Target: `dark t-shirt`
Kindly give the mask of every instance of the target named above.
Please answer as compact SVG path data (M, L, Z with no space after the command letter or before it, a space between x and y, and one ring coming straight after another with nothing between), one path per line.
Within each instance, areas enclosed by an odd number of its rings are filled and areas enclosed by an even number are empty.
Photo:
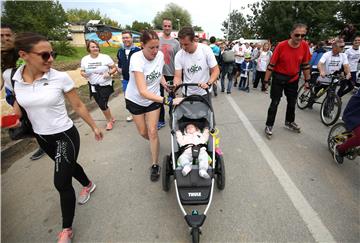
M300 65L308 63L311 57L308 44L304 41L301 41L300 46L296 48L291 47L288 42L288 39L279 43L275 49L271 59L270 63L274 65L273 71L293 77L289 82L296 81L299 77Z

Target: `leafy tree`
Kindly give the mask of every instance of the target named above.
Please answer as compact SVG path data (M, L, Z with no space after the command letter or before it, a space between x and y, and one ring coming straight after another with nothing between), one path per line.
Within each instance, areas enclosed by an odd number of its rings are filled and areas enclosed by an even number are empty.
M75 23L86 23L90 20L101 20L104 24L115 27L120 28L121 28L121 25L116 21L111 19L106 15L101 15L100 9L96 10L92 9L91 10L77 9L68 9L66 13L68 21L68 22Z
M221 30L224 32L226 39L227 37L229 40L233 40L241 38L239 37L246 38L251 38L255 37L253 32L249 27L249 25L242 13L237 10L233 10L230 14L230 28L228 28L229 24L229 18L222 23L223 27ZM229 33L227 33L228 31L229 29Z
M132 26L130 29L136 31L140 32L147 29L152 29L152 27L150 23L144 22L133 21Z
M66 38L67 29L65 26L66 18L66 14L59 1L3 1L2 22L11 24L15 32L19 32L30 31L39 33L51 39L62 39Z
M342 26L338 26L341 28L345 26L342 25L352 23L357 30L359 35L360 29L360 2L358 1L339 1L338 6L338 14L337 16Z
M203 31L202 27L200 26L195 26L197 25L193 26L194 31Z
M173 28L177 30L182 27L187 26L192 26L192 22L191 17L188 11L182 8L178 5L174 3L171 3L167 4L164 11L160 12L157 13L153 21L153 22L155 29L162 29L162 19L167 18L171 20L173 25Z
M249 5L253 13L253 16L247 16L251 27L259 38L271 39L273 41L280 41L288 38L293 24L296 23L304 23L309 27L308 38L313 41L323 40L335 35L339 32L340 19L336 16L339 10L339 2L331 1L328 2L324 1L271 1L265 0L265 1L254 3Z

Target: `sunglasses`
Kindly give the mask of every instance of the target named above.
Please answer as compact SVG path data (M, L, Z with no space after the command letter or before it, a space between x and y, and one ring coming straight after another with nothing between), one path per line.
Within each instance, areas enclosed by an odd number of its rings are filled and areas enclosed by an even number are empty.
M56 58L57 54L55 51L50 51L52 52L39 52L41 53L35 52L30 52L39 56L41 56L41 57L44 61L48 61L50 58L51 56L54 60Z
M299 37L303 38L307 35L305 34L294 34L295 37Z
M341 48L344 48L346 46L344 45L342 45L337 47Z

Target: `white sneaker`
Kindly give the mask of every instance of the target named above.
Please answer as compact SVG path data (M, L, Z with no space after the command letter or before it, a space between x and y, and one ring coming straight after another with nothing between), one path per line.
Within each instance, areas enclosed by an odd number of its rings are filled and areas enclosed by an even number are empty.
M186 167L185 165L182 171L182 175L184 176L188 175L188 174L191 170L192 169L190 165L186 165Z
M206 179L210 179L210 177L206 170L204 169L200 169L199 172L199 176Z
M129 122L131 122L133 119L132 115L130 115L126 117L126 121Z

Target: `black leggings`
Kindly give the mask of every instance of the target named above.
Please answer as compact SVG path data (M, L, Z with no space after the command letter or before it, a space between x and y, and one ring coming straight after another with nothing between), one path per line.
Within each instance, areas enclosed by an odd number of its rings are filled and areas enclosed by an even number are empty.
M54 182L55 188L60 192L60 199L63 222L63 228L68 228L72 226L75 211L76 199L75 192L72 183L72 176L84 186L88 186L90 182L83 169L76 161L78 156L80 145L80 139L79 134L75 126L66 131L51 135L36 135L36 138L40 146L55 163L54 176Z

